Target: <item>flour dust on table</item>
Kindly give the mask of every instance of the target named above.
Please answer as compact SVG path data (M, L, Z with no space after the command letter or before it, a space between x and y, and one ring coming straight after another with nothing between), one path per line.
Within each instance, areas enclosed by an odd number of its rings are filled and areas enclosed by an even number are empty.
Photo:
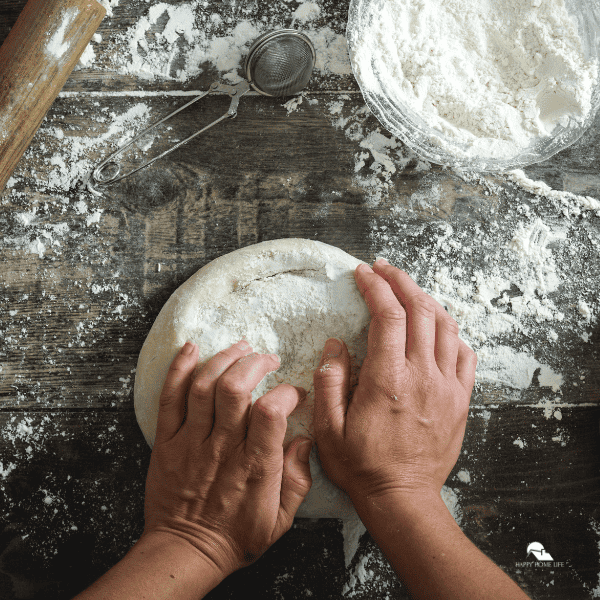
M310 38L316 50L315 70L322 76L340 77L351 75L345 36L340 32L344 25L341 19L319 26L315 24L321 16L322 6L313 2L301 2L294 11L286 0L270 3L268 17L260 18L256 12L256 6L243 3L226 7L219 5L216 13L202 0L192 0L173 4L159 2L149 6L147 13L110 41L103 57L110 69L150 81L158 79L185 82L202 74L209 66L217 70L219 79L235 83L239 81L243 59L251 43L260 35L272 29L290 27L301 30ZM164 52L167 45L171 50Z

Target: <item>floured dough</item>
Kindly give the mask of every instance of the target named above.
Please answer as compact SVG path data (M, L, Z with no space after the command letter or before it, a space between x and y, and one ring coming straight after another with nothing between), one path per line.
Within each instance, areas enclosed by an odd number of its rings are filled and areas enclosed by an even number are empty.
M325 341L330 337L342 338L347 345L352 359L354 378L366 353L369 312L355 284L353 272L360 261L333 246L305 239L285 239L265 242L234 251L213 261L201 269L173 293L159 314L143 346L138 360L134 392L136 417L147 441L152 446L155 435L159 397L169 366L179 349L189 340L198 344L200 351L199 361L203 362L243 338L248 341L256 352L278 354L282 365L277 372L267 375L255 390L253 401L281 382L304 387L308 392L308 398L288 419L287 441L301 434L312 437L313 374L319 362ZM323 473L314 450L311 456L312 489L296 515L302 517L331 517L354 519L356 515L348 497L336 488Z

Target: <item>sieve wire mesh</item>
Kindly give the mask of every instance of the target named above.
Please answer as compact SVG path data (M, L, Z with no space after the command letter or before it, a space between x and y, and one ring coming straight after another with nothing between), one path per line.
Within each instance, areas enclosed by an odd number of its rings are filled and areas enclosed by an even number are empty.
M299 93L307 84L310 78L314 64L313 55L309 46L304 40L296 36L280 36L269 41L257 49L250 58L249 69L252 84L260 91L272 96L285 96Z

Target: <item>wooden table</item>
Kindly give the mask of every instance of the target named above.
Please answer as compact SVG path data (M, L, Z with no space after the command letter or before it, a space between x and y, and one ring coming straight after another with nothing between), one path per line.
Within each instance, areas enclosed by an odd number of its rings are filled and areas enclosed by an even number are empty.
M281 101L250 94L241 100L239 114L99 198L77 188L78 173L119 145L125 132L110 133L110 125L140 103L146 112L129 127L137 130L186 101L178 93L206 89L220 74L213 68L185 81L145 78L118 71L106 56L118 46L118 40L159 2L121 2L101 24L102 42L93 42L97 61L74 72L0 198L1 245L0 366L0 599L69 598L100 575L124 554L142 532L144 483L150 453L135 420L132 392L137 355L155 316L171 293L202 265L234 249L268 239L298 237L324 241L368 262L381 255L409 271L425 289L435 291L435 272L442 266L463 268L465 282L495 269L519 224L541 219L552 231L564 231L568 239L549 244L562 282L548 297L565 316L562 322L520 317L521 330L493 336L479 346L510 348L549 366L564 379L556 390L540 385L537 368L526 387L480 379L474 391L463 452L446 485L454 513L465 533L536 599L595 598L600 592L600 522L598 348L595 314L585 319L580 300L598 311L600 217L591 210L565 216L561 202L527 193L502 176L460 174L416 159L400 143L378 159L364 142L380 125L367 111L353 76L317 69L302 104L288 114ZM259 598L342 598L408 598L372 541L365 535L349 568L345 568L339 520L297 520L293 529L252 567L237 573L211 594L211 598L239 598L239 590L252 589ZM575 146L525 171L557 189L600 198L598 122ZM259 2L245 6L209 0L205 11L235 22L263 17L262 27L290 26L297 4ZM229 99L212 95L199 107L177 115L169 135L181 136L224 113ZM318 19L305 25L316 30L331 27L333 37L344 32L347 2L324 2ZM532 541L539 541L561 566L520 566ZM0 42L5 38L25 0L0 0ZM164 19L149 27L149 36L164 27ZM507 297L520 295L512 285Z

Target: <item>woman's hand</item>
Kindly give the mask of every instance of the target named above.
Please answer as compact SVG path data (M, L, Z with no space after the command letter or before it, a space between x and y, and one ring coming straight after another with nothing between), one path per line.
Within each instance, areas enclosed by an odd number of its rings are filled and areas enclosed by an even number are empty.
M279 385L252 404L251 393L265 375L279 367L279 359L273 355L255 354L247 343L243 341L216 355L194 375L198 359L198 347L187 342L172 363L161 395L156 436L146 485L145 528L143 536L175 537L185 541L216 567L223 577L255 560L291 527L295 513L312 485L308 462L312 442L305 438L295 438L284 453L283 443L288 416L305 395L305 391L286 384Z
M498 567L477 549L461 530L441 498L440 491L458 457L463 439L471 391L474 383L476 356L459 338L457 324L436 301L423 292L405 273L383 261L376 261L374 269L360 264L355 273L356 281L371 313L367 355L360 373L358 386L349 401L349 357L346 348L336 340L328 340L320 367L315 374L315 431L321 462L332 481L348 492L364 524L401 579L411 598L420 599L474 600L484 598L511 600L527 598L515 583Z
M360 373L358 386L349 401L350 368L347 348L336 340L328 340L320 367L315 371L315 433L321 462L330 479L349 494L355 504L363 500L392 493L398 497L439 497L441 488L458 458L464 434L470 396L474 382L476 355L458 338L458 325L435 300L423 292L405 273L383 261L376 261L374 271L367 265L360 265L355 272L357 285L367 304L371 315L367 354Z

